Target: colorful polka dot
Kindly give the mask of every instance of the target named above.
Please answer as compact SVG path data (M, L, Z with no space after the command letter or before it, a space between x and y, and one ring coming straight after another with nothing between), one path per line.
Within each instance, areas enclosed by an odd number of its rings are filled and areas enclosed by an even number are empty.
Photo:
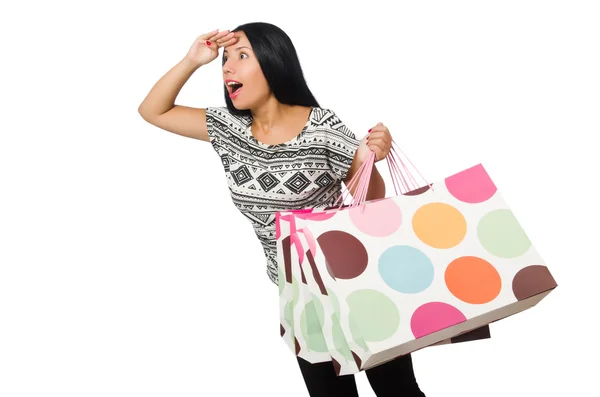
M289 324L292 328L293 329L294 322L293 311L294 301L290 301L285 305L284 310L284 318L287 324Z
M365 342L361 333L360 329L357 324L351 321L350 322L349 327L354 342L364 350L367 351L368 347Z
M332 335L335 348L347 361L353 360L353 357L346 339L338 319L336 315L332 315L331 322L332 320Z
M422 291L428 288L432 282L434 277L434 266L430 259L421 251L416 248L409 246L393 246L384 251L379 260L379 272L384 282L390 287L398 292L414 294Z
M300 326L303 337L309 350L320 352L327 352L328 348L322 330L322 325L324 318L324 310L319 300L318 299L314 299L305 305L304 309L301 314L300 321L301 322Z
M329 298L332 305L332 308L337 315L341 314L340 313L340 306L339 301L337 297L333 292L331 289L327 288L327 294Z
M451 248L457 245L464 239L467 229L467 224L465 218L459 210L448 204L440 202L435 202L421 206L415 213L412 220L412 226L415 234L422 242L434 248L444 249Z
M452 261L448 266L445 273L445 282L450 292L457 298L467 303L474 304L481 304L488 303L495 299L500 293L502 284L501 276L493 265L485 260L474 256L463 256Z
M463 202L470 203L481 203L491 198L496 193L497 188L482 165L479 164L445 179L445 184L449 192L457 199Z
M515 298L520 301L557 287L557 283L545 265L531 265L520 270L513 279L512 284L512 288Z
M402 222L402 214L398 205L392 199L387 199L374 202L370 202L364 206L359 206L349 209L349 216L353 224L362 232L368 235L376 237L383 237L391 235L398 230Z
M302 219L307 219L313 221L322 221L330 219L338 213L335 211L329 211L327 212L321 211L313 213L308 212L295 214L296 217Z
M368 263L368 256L367 251L361 241L351 234L343 231L333 230L324 233L317 237L317 241L320 246L327 263L327 266L331 276L335 279L350 279L355 278L362 274L366 268Z
M430 188L431 184L430 185L426 185L422 187L412 190L408 192L403 193L403 195L409 196L413 196L420 195L431 189Z
M502 258L514 258L524 254L531 247L531 243L528 237L513 214L511 210L507 209L500 209L489 212L483 216L478 225L477 230L478 238L483 248L492 254Z
M411 330L416 339L460 323L466 321L465 315L455 307L449 304L442 302L430 302L419 307L413 314L411 318Z
M392 336L398 330L400 323L400 315L397 307L390 298L378 291L374 290L358 290L347 296L347 301L349 308L349 321L357 326L355 331L360 330L360 335L355 335L355 339L360 336L366 341L382 341Z

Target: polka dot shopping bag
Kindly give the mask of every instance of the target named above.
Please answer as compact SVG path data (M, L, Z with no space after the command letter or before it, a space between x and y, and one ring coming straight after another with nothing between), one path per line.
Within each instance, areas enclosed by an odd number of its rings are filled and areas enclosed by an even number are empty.
M347 187L355 190L350 206L322 211L291 212L286 214L293 222L290 239L296 242L288 252L303 259L297 262L302 280L288 284L304 288L304 305L310 303L313 316L321 326L322 338L339 375L371 368L403 355L429 346L489 337L489 324L533 307L558 286L551 273L482 164L478 164L439 181L418 186L397 152L395 146L387 159L396 192L395 196L373 201L365 201L373 155ZM287 263L281 271L286 279ZM303 349L310 350L311 345L305 343ZM285 280L279 291L288 287Z

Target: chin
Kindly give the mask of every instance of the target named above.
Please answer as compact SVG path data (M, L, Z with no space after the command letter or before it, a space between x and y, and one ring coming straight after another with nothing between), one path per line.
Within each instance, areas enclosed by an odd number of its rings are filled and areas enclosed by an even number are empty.
M238 101L232 100L232 103L234 107L238 110L243 111L249 110L252 108L252 104L249 103L245 101Z
M246 111L250 110L250 108L243 106L238 106L234 105L234 108L239 111Z

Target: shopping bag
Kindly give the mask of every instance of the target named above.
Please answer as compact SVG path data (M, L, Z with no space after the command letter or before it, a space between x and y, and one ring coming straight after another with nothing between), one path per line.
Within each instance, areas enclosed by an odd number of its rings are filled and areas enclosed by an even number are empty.
M315 248L311 256L316 270L331 299L339 305L339 321L350 350L361 353L356 361L362 371L403 355L465 335L470 331L475 333L491 323L533 307L558 285L482 164L478 164L432 184L427 183L407 194L401 194L370 202L364 201L372 164L366 166L360 181L355 181L359 204L327 213L315 211L294 214L297 228L309 231ZM391 153L390 170L397 170L404 164ZM401 176L394 183L406 187L408 181ZM364 341L365 350L355 341Z
M309 230L297 230L294 218L289 215L313 212L313 208L279 212L276 216L276 234L279 270L280 314L281 319L280 329L281 335L293 353L312 362L328 361L327 357L321 354L325 350L322 346L323 338L327 345L335 371L340 376L359 372L361 362L369 352L363 340L354 333L353 348L350 348L341 329L339 321L339 305L330 291L326 291L314 266L311 251L302 252L299 248L311 246L306 241L303 246L298 237ZM307 322L298 321L298 314L303 306L296 303L300 301L304 302L311 319L310 326L315 328L312 337L312 345L319 345L318 354L312 353L303 339L306 329L296 338L294 325L306 327ZM484 326L478 330L472 331L458 337L450 338L437 344L446 344L490 338L488 326ZM313 220L329 218L336 209L331 208L327 211L315 212L312 217ZM311 299L313 300L312 306L308 305ZM314 320L320 321L319 326Z
M313 297L308 289L305 278L302 272L301 262L304 260L302 252L298 251L298 237L294 227L295 219L281 212L276 215L276 234L278 258L278 279L280 299L279 305L280 311L280 330L282 338L293 353L311 363L316 363L330 361L329 348L325 340L322 328L323 309L319 301L313 301Z
M329 298L329 294L322 282L314 264L312 257L316 251L314 244L314 240L308 230L301 229L296 231L292 230L291 233L297 233L296 241L300 247L306 246L308 249L305 253L301 253L301 259L298 263L303 276L302 280L306 285L306 289L312 297L313 304L319 308L321 314L318 319L324 340L328 347L335 373L339 376L354 374L360 371L359 365L360 359L350 348L341 327L339 319L339 305L334 301ZM365 344L360 339L354 342L362 346ZM304 239L305 245L301 244Z
M315 266L313 258L316 247L311 247L311 241L315 241L312 236L302 245L300 241L305 239L304 234L309 234L309 230L297 230L300 246L309 248L304 254L298 254L306 259L293 262L293 266L299 265L304 289L308 288L313 299L313 303L318 309L320 315L316 317L321 323L320 328L327 344L335 372L339 376L354 374L361 371L361 363L369 354L368 347L362 339L358 332L352 332L350 346L342 330L339 319L340 313L339 304L334 294L326 288L320 275ZM435 346L490 338L489 326L485 325L473 331L469 331L457 336L438 342ZM321 217L314 217L314 219L323 219L327 218L327 213L321 213ZM291 231L292 235L297 232ZM308 211L299 211L303 213Z

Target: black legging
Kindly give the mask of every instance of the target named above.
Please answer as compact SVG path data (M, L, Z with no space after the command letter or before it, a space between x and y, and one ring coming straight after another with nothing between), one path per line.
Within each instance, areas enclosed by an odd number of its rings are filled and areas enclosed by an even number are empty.
M414 375L411 355L409 354L373 368L364 371L371 386L377 397L426 397L420 389ZM297 357L300 367L310 397L359 397L354 375L337 376L331 361L327 362L312 364L305 360Z

